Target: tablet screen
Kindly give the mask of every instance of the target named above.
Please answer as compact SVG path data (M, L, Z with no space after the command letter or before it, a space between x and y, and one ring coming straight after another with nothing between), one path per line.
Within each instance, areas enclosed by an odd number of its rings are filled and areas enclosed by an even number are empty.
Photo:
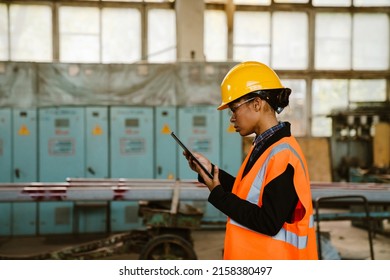
M207 174L209 178L213 179L213 175L204 167L192 153L182 142L174 133L175 132L171 132L171 135L176 141L183 149L186 153L190 155L193 159L203 170Z

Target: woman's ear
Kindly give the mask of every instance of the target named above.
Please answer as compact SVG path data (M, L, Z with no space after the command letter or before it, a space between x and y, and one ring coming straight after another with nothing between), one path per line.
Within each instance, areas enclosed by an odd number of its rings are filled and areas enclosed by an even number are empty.
M262 99L259 98L259 102L260 106L259 105L259 110L263 110L261 111L266 112L274 111L271 106L266 100Z
M254 100L253 104L256 112L260 111L260 110L262 106L262 101L264 100L260 99L262 98L256 97Z

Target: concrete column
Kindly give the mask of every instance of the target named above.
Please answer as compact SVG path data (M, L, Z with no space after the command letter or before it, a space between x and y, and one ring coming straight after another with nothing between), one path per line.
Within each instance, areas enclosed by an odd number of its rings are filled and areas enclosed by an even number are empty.
M204 15L205 5L203 0L176 0L175 5L177 21L177 61L204 61L204 54L203 50L204 40Z

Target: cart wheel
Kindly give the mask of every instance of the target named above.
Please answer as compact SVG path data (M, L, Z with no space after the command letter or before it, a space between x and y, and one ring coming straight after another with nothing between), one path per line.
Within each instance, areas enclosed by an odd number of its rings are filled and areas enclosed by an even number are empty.
M193 249L191 244L180 236L173 234L164 234L166 235L156 236L146 244L142 250L139 257L140 260L168 260L173 259L192 260L196 260L197 258L196 254Z

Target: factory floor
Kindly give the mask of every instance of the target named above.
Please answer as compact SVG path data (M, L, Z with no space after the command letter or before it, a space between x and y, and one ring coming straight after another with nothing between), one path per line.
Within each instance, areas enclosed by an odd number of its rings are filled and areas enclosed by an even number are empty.
M321 223L321 232L325 232L329 234L331 244L339 254L341 259L358 260L370 259L370 253L367 230L360 227L353 226L350 221L327 221ZM98 238L98 236L71 237L55 237L24 237L0 238L0 258L9 257L16 259L25 259L25 256L58 250ZM224 239L224 229L200 229L191 232L194 244L193 248L197 254L197 258L201 260L217 260L221 259ZM375 233L373 237L374 257L378 260L390 260L390 238L389 223L386 219L383 223L383 229L381 233ZM135 253L121 253L98 258L111 260L138 259L139 255Z

